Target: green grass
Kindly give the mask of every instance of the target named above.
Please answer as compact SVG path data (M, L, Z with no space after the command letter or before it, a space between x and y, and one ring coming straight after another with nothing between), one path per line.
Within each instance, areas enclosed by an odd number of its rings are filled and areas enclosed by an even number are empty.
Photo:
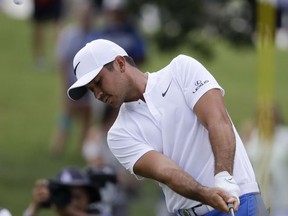
M77 127L74 128L74 135L63 158L54 158L49 154L48 147L56 119L59 105L59 78L54 59L51 39L47 46L50 65L47 69L39 71L33 67L31 47L31 27L29 21L21 21L12 19L0 14L0 24L1 28L0 41L0 82L0 205L9 208L13 215L20 215L31 199L31 190L35 180L42 177L47 178L53 177L60 167L71 165L83 166L84 162L81 158L76 144L77 132ZM257 57L254 49L233 49L226 44L220 42L214 45L216 54L214 61L209 61L195 52L191 51L185 53L196 57L203 63L216 78L220 84L226 91L225 101L230 114L236 126L240 126L245 119L255 117L256 95L256 81ZM275 97L284 113L285 121L288 117L288 114L285 109L288 105L287 92L288 75L287 71L288 65L288 51L276 51L276 64ZM157 198L158 186L150 181L145 181L141 195L132 205L132 215L142 216L152 214ZM180 52L159 53L155 48L150 47L151 51L148 62L143 66L143 70L154 71L161 68ZM49 215L49 211L42 214Z

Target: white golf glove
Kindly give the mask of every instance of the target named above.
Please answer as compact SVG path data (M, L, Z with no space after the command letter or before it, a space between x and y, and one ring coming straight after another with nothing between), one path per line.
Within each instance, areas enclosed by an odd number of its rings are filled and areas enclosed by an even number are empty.
M222 189L230 195L236 197L238 201L238 202L240 206L240 201L239 197L240 193L240 189L238 185L232 176L226 171L222 171L214 176L215 182L215 187L217 187Z

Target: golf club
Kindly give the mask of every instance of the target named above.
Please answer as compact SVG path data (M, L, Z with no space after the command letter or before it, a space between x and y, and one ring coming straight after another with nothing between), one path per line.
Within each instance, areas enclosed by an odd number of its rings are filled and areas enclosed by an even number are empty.
M228 203L228 207L231 215L234 216L235 216L234 212L234 208L233 203Z

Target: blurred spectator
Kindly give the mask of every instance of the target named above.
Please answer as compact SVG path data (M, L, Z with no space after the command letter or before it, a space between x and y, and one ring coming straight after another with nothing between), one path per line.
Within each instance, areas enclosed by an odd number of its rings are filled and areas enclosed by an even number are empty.
M52 23L53 27L55 42L61 27L61 20L63 13L63 4L62 0L34 0L34 10L32 18L33 24L33 30L32 43L34 62L37 67L42 68L45 63L45 56L44 52L45 48L45 32L47 23Z
M277 4L280 16L279 19L279 26L277 30L276 37L276 46L281 49L288 49L288 0L277 0Z
M129 56L133 58L136 64L140 64L146 59L145 44L144 40L139 31L137 27L137 23L132 22L130 18L129 13L127 9L127 0L103 0L102 4L102 8L104 17L104 24L102 28L98 29L90 36L92 39L101 38L105 39L110 40L124 48L127 52Z
M112 167L116 172L117 177L118 181L118 192L113 194L117 202L114 202L112 206L112 216L128 216L130 211L129 206L131 202L139 192L139 184L137 180L126 170L121 165L111 152L108 146L107 141L107 133L109 129L113 123L117 113L111 107L107 107L105 110L102 121L101 128L99 129L96 127L91 127L84 143L83 148L83 155L88 164L89 167L96 168L100 169L106 166Z
M99 191L92 183L87 173L79 168L64 168L57 174L55 178L50 180L46 179L41 179L37 180L34 187L32 191L32 200L28 207L24 212L23 216L35 216L44 208L51 208L55 215L60 216L99 216L102 214L96 211L95 209L93 213L89 208L90 204L100 202L101 199Z
M264 20L257 20L258 17L259 19L259 5L262 4L271 4L276 7L275 8L274 23L273 29L274 31L272 35L273 39L275 36L275 43L278 48L283 49L287 49L288 47L288 0L278 0L269 2L265 2L253 0L247 0L250 6L251 12L251 21L253 32L254 33L255 33L257 29L255 28L259 28L256 23Z
M99 110L101 106L103 110L100 120L99 126L91 127L83 145L83 155L90 167L100 168L107 165L113 167L116 171L119 182L119 189L117 194L114 195L117 197L117 202L112 205L112 212L113 216L129 216L129 204L139 192L139 187L140 185L136 179L126 170L125 170L112 154L109 149L106 138L107 137L107 133L117 116L118 110L100 102L94 102L94 109ZM104 17L104 25L95 31L88 37L88 41L97 38L103 38L111 40L124 48L130 56L134 59L136 64L140 65L145 61L146 57L145 45L144 40L137 28L137 24L130 21L127 9L127 4L126 0L103 0L101 6ZM99 116L94 116L94 119L99 118ZM100 115L98 111L96 115Z
M80 138L79 145L81 146L87 131L89 129L91 120L91 106L89 98L89 94L79 101L72 101L68 99L66 92L68 88L76 79L73 73L73 59L78 50L86 44L88 35L91 34L93 26L93 11L92 2L88 0L83 1L75 1L73 14L76 19L76 23L73 22L64 28L60 34L57 46L57 58L61 77L60 81L62 82L61 87L61 94L62 106L55 133L52 142L52 153L56 155L61 155L67 142L68 136L72 126L72 120L79 120L80 126Z
M288 127L284 123L283 118L277 105L273 105L271 108L272 120L271 124L272 126L272 135L271 140L269 143L271 146L271 150L269 153L269 157L261 158L260 152L264 147L259 132L255 123L250 122L246 123L244 129L242 133L242 137L243 141L246 145L247 152L255 169L257 176L257 171L261 170L259 163L264 160L270 162L268 167L264 167L268 172L270 185L269 186L269 201L271 208L271 216L288 216L288 186L286 180L288 177Z
M116 196L118 201L114 204L112 210L113 216L125 216L129 215L129 204L132 200L139 192L139 187L140 185L136 179L126 170L125 170L112 154L108 147L107 140L107 133L117 116L118 110L100 102L96 102L94 105L95 109L99 110L99 106L103 106L103 114L100 118L100 125L98 126L91 127L84 143L83 148L83 156L91 167L111 166L116 170L119 181L119 190ZM108 39L120 45L127 51L128 55L132 57L138 65L142 64L146 59L146 55L144 39L142 38L140 33L137 28L137 24L130 21L127 9L127 4L126 0L103 0L102 4L101 4L104 17L104 25L92 33L88 38L88 40L99 38ZM97 115L93 118L96 119Z
M103 26L95 31L88 37L88 41L90 41L99 38L107 39L112 41L123 47L127 51L128 55L132 57L138 66L142 64L146 59L145 41L138 29L138 23L134 22L131 22L129 11L127 9L127 0L106 0L100 1L98 0L98 4L102 10L103 14L104 22ZM109 113L116 118L119 109L112 109L108 108L109 106L100 102L93 100L94 106L98 111L100 106L104 109L110 109L103 112ZM115 121L114 120L110 118L111 121Z

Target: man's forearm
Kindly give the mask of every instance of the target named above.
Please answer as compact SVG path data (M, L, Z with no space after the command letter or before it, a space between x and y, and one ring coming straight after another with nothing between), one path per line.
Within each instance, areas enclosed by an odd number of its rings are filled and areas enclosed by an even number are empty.
M180 169L173 169L175 170L170 170L167 174L171 176L166 184L168 186L174 191L179 194L185 197L199 202L210 206L224 212L228 212L227 202L232 198L223 190L219 188L212 188L206 187L197 182L194 178L187 173Z
M208 128L209 136L213 153L215 158L215 170L214 174L216 174L222 171L226 171L233 175L233 171L234 161L236 146L235 135L232 126L230 122L229 123L225 122L226 123L220 123L216 125L212 126Z
M164 171L169 178L166 178L169 180L166 182L162 182L165 184L174 191L179 194L187 198L199 201L203 203L205 203L205 199L207 188L202 185L199 183L191 176L187 173L180 169L171 169Z
M166 156L156 151L152 150L143 155L134 165L134 170L135 174L139 175L144 177L153 179L166 185L174 191L179 194L187 198L200 201L202 200L201 196L203 196L205 188L199 183L190 175L184 171L181 167L172 160Z

